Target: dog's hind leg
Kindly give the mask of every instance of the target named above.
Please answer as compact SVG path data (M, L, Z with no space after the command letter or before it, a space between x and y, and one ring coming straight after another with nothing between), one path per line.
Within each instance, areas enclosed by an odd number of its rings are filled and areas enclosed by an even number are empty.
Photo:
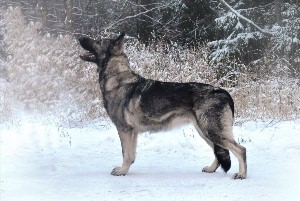
M247 171L246 152L246 148L236 142L233 137L232 131L232 127L233 121L232 114L230 110L231 109L225 108L223 113L221 122L222 124L222 131L220 134L220 142L219 146L230 151L238 158L239 164L239 172L234 174L233 178L236 179L245 179L247 176Z
M215 158L211 165L209 166L205 166L202 170L202 172L211 173L215 172L216 170L220 165L219 161L218 160L216 156ZM199 134L207 143L214 151L214 143L210 140L204 135L202 130L201 130L199 125L195 124L197 125L194 125L194 126Z
M245 179L247 176L247 170L246 153L246 148L237 143L233 138L232 139L228 139L224 140L223 145L227 149L228 149L238 158L239 164L239 172L234 174L233 179Z
M137 132L136 132L132 129L120 129L119 132L119 136L121 141L123 157L123 163L121 167L117 167L112 170L111 174L115 176L119 176L123 175L124 176L128 171L132 163L133 164L135 160L137 141Z
M233 179L245 179L247 176L246 150L246 148L237 143L234 139L232 133L232 125L224 125L222 130L217 129L217 126L209 128L206 135L209 137L203 137L213 149L216 157L211 166L204 167L202 172L207 172L209 173L214 172L220 165L226 173L231 167L231 163L229 151L230 151L238 158L239 164L239 172L234 174ZM205 130L204 128L204 132L206 132Z
M225 126L223 130L221 131L218 130L214 131L214 129L208 131L208 135L213 142L213 149L216 157L214 161L211 166L208 166L203 168L203 172L214 172L221 164L221 166L226 173L230 168L231 166L231 163L229 151L230 151L238 158L239 164L239 172L234 174L233 178L236 179L245 179L247 176L247 171L246 152L246 148L237 143L234 139L232 135L232 129L230 125L230 128Z

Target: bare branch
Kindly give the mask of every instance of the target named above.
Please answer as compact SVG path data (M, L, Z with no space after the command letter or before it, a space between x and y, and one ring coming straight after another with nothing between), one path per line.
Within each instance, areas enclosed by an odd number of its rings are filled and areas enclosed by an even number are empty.
M163 5L159 7L155 7L144 11L136 14L134 15L128 16L124 18L120 19L104 28L103 29L103 30L107 31L106 30L110 29L115 26L127 20L133 19L141 15L146 15L148 13L153 11L154 10L165 8L169 7L170 4L165 4L167 5ZM140 5L140 6L144 8L144 6Z

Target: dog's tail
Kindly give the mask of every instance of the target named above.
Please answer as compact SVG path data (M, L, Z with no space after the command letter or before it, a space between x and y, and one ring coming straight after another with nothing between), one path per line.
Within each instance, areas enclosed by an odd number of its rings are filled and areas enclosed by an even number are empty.
M223 148L215 144L214 147L214 151L215 155L221 166L224 171L226 172L230 169L231 165L231 161L230 157L229 150Z

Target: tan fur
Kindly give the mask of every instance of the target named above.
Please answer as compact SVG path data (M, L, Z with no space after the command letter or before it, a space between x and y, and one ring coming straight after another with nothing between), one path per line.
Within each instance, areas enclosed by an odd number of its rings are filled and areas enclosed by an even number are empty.
M234 178L243 179L247 177L247 165L245 161L244 160L244 155L246 155L246 148L237 143L234 139L233 136L232 128L233 122L232 112L231 112L229 107L228 107L224 109L223 116L223 122L224 128L223 130L224 142L221 146L227 149L233 153L238 159L239 163L239 173L234 174Z
M187 124L195 124L196 122L194 115L188 113L184 110L182 109L174 110L168 113L166 113L162 115L158 118L144 116L143 112L141 111L140 104L140 96L139 98L131 100L127 109L124 114L125 114L125 118L127 123L136 129L139 133L144 132L151 130L165 130ZM152 126L151 127L144 125L143 121L142 120L146 118L150 121L156 122L157 126L157 128L156 128ZM176 114L176 117L169 122L166 125L162 125L158 122L161 122L167 119L171 116Z

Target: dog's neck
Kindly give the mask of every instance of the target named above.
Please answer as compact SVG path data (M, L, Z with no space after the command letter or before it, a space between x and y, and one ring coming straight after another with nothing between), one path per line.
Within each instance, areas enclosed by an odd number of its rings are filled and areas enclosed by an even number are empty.
M129 65L129 61L126 55L124 54L120 54L122 55L115 56L111 56L105 63L103 67L99 66L100 70L99 75L99 81L101 90L103 94L109 90L113 89L119 85L124 85L124 79L128 85L130 81L135 82L137 78L140 78L137 74L132 71Z
M100 88L102 93L104 106L112 121L116 122L117 116L116 117L117 112L115 111L127 101L123 98L135 88L136 84L141 77L132 71L129 66L129 61L126 55L125 55L113 56L107 61L106 66L103 67L99 73L99 80ZM115 104L117 101L117 107Z
M132 71L129 66L129 61L126 55L124 54L117 56L112 56L108 61L106 64L105 68L105 72L104 73L108 76L114 76L124 72Z

